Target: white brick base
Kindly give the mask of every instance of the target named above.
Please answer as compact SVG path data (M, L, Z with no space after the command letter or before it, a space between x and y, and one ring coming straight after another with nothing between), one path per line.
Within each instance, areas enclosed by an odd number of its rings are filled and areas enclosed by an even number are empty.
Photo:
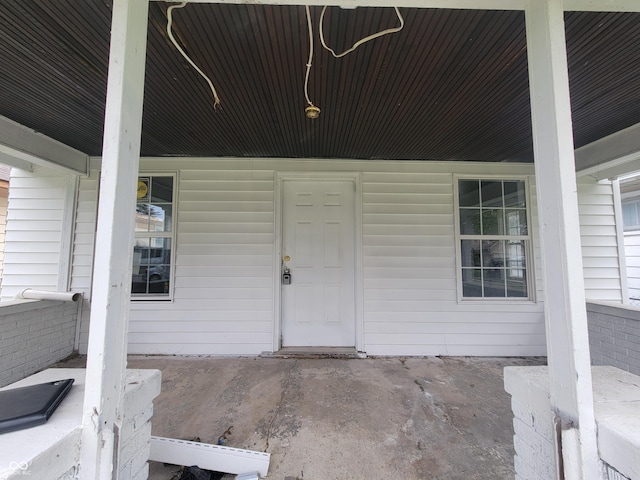
M14 384L7 388L23 386L74 377L75 382L70 392L47 423L37 427L4 434L0 436L0 479L5 480L26 478L68 480L77 479L77 472L82 470L79 464L84 390L85 369L48 369ZM119 474L119 480L142 480L148 478L148 463L151 434L152 401L160 393L161 383L161 375L159 370L127 370L125 385L123 423L120 432L119 453L117 463Z
M613 367L593 367L594 407L598 432L598 449L604 476L608 480L619 480L640 479L640 377ZM512 408L514 415L514 437L516 480L548 480L556 477L556 454L554 444L553 418L549 396L548 367L506 367L504 374L505 390L512 395Z

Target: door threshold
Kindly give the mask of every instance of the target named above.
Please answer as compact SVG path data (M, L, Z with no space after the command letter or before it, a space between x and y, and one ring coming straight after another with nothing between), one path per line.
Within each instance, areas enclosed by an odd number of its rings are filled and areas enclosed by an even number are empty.
M353 347L302 347L284 347L276 352L264 352L259 356L263 357L276 358L332 358L355 359L360 359L367 358L366 352L359 352Z

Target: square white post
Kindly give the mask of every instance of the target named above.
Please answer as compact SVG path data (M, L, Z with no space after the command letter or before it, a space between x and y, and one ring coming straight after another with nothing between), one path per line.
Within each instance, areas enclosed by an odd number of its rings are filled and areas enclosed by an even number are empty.
M148 0L114 0L103 146L102 170L95 250L85 394L83 412L83 426L80 474L82 479L112 479L112 470L117 468L118 438L122 415L131 276L131 261L135 215L136 189L140 149L148 16Z
M602 479L597 449L583 273L581 250L574 154L563 7L562 0L526 0L526 25L536 178L539 211L544 290L546 337L550 380L550 398L556 421L557 463L567 479Z

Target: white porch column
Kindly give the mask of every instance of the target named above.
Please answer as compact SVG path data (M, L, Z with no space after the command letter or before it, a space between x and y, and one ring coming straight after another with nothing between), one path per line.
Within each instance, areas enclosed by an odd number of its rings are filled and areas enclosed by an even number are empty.
M135 212L135 195L139 161L147 35L148 0L114 0L103 146L102 172L98 213L90 326L87 362L80 475L82 479L112 479L112 469L117 468L118 438L122 412L131 280L131 261Z
M597 450L585 299L580 236L572 127L562 0L526 0L526 25L536 176L544 284L546 337L551 388L550 393L551 405L555 415L557 451L561 452L557 460L559 476L562 468L566 479L602 479Z

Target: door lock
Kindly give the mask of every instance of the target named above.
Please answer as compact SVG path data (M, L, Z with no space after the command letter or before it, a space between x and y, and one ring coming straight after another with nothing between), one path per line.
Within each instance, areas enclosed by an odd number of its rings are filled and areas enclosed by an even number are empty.
M285 285L290 285L291 283L291 274L289 268L285 267L283 268L282 277L282 284Z

